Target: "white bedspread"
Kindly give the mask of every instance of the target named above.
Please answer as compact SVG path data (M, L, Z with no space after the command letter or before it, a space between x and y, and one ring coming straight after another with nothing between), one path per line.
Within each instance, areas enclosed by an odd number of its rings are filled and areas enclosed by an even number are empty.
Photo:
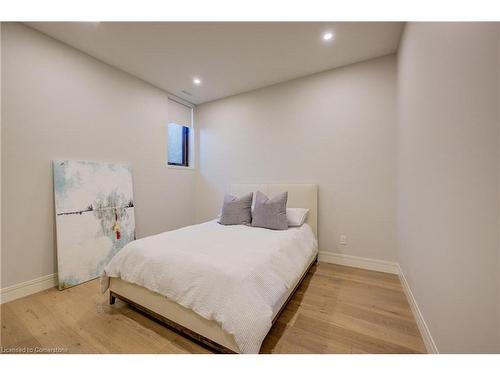
M242 353L258 353L262 342L272 325L273 307L290 287L297 282L308 262L317 251L317 243L311 228L306 223L302 227L279 231L243 226L222 226L214 220L133 241L116 254L105 269L105 277L119 277L123 280L141 286L165 296L185 307L191 309L206 319L218 321L225 331L233 336Z

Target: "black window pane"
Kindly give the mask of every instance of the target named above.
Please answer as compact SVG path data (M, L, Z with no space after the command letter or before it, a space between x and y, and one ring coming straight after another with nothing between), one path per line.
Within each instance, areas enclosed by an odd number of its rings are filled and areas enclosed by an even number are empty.
M168 164L171 165L188 166L189 144L189 127L173 123L169 123L168 126Z

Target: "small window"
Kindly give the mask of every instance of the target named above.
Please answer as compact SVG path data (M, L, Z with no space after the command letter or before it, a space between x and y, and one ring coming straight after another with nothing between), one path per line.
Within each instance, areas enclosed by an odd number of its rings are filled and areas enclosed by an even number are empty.
M186 126L181 125L174 123L168 123L168 165L180 166L189 167L189 152L190 128Z
M166 123L166 157L167 165L172 168L194 169L194 162L195 158L194 154L195 148L193 121L193 108L185 104L183 104L172 98L168 99L168 117Z

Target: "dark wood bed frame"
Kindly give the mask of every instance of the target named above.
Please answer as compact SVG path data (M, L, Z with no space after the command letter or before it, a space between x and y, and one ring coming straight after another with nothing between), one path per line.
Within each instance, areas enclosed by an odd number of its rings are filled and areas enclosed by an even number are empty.
M130 305L176 332L193 340L200 344L213 350L218 353L229 354L237 354L236 352L201 335L145 307L133 301L114 292L110 291L109 302L112 306L117 298ZM318 262L318 254L310 264L290 295L280 309L272 321L273 326L305 278L309 273L313 265Z

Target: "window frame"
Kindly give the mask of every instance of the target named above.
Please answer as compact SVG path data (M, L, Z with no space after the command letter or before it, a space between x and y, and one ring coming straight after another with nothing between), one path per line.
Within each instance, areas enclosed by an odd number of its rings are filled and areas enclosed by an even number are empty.
M192 164L190 159L191 153L190 147L191 129L189 126L175 123L171 122L167 124L168 129L167 134L167 163L169 166L188 167ZM182 155L183 163L174 163L169 160L169 156L168 147L170 145L170 141L169 137L171 136L170 128L171 124L181 128L182 134L181 133L182 151ZM187 138L185 133L185 132L187 133Z
M189 128L188 151L188 166L169 164L168 159L168 127L169 123L167 119L167 122L165 126L166 134L166 161L165 161L167 168L171 169L190 170L195 170L196 162L196 151L195 144L196 140L195 135L194 112L194 105L188 102L174 96L168 96L168 100L170 100L187 107L190 109L190 114L191 122L190 126L187 126ZM177 124L180 125L186 126L182 124Z

